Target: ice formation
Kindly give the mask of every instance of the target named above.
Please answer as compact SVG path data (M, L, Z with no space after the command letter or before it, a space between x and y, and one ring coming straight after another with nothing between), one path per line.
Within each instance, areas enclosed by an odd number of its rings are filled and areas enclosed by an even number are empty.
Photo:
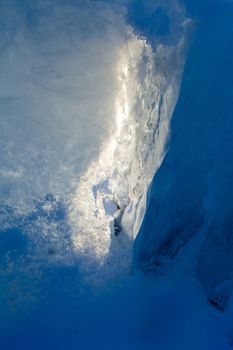
M179 12L178 34L171 40L153 40L132 21L128 23L130 13L123 4L96 1L54 6L51 2L39 1L31 5L25 14L23 7L13 5L13 12L9 15L12 6L5 4L2 8L7 18L5 36L9 37L0 61L5 70L2 75L1 124L1 145L4 152L1 162L1 229L8 229L23 222L23 228L36 245L38 257L45 256L44 251L54 251L53 261L71 260L68 256L77 256L80 269L88 276L94 276L99 270L112 276L130 270L133 243L140 227L145 212L148 187L164 156L169 132L169 124L178 95L185 54L185 38L187 22L181 9L173 3L169 8L175 17ZM58 206L62 206L65 216L62 220ZM160 10L160 2L156 5Z

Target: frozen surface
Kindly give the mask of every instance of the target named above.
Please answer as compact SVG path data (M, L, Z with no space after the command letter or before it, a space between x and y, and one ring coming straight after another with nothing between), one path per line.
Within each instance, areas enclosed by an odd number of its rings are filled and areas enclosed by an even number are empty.
M46 252L52 250L55 254L48 254L48 262L71 264L76 261L88 280L95 280L98 272L103 278L130 272L133 243L144 215L147 190L152 178L162 161L169 133L169 124L178 95L185 57L187 37L190 20L186 18L184 9L179 5L164 3L164 10L172 24L171 29L162 40L160 32L156 26L153 42L135 12L133 3L128 5L128 13L125 4L95 1L59 2L48 1L24 2L13 1L9 3L2 3L2 20L5 24L2 31L3 53L1 57L2 79L0 110L0 135L2 154L0 172L0 190L1 230L20 226L33 244L33 259L46 261ZM141 4L145 9L145 20L150 12L157 11L160 17L161 4ZM56 214L60 207L63 211L58 220Z
M9 0L0 0L0 45L1 49L0 128L0 348L4 350L74 350L78 349L177 350L230 350L233 344L232 257L232 124L233 79L232 64L233 10L231 1L187 0L184 4L169 0L96 1L92 0Z
M233 36L232 15L232 3L224 2L219 2L207 13L205 7L201 14L187 62L179 100L172 121L172 136L168 153L152 184L148 204L147 213L138 238L137 245L136 259L141 268L145 273L154 272L160 275L165 275L172 270L176 275L178 268L189 274L194 274L206 293L206 298L213 306L222 311L226 309L232 292L233 265L232 244L232 215L233 211L232 200L232 168L233 146L232 142L233 124L232 113L233 89L232 80L233 74L231 58L233 52L232 41Z

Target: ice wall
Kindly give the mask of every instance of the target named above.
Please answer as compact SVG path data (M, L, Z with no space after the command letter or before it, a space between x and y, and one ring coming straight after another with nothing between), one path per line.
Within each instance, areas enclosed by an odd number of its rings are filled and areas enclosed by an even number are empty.
M115 128L103 144L102 149L97 159L92 162L78 184L75 197L72 203L70 219L76 229L74 233L74 244L82 267L87 275L94 277L99 269L102 276L109 278L130 271L133 245L145 212L147 191L152 178L160 165L163 158L169 133L170 120L178 95L185 57L187 37L187 31L190 23L185 16L184 10L171 4L163 4L164 11L171 25L165 39L160 37L160 32L151 42L150 35L135 20L134 8L139 5L132 3L128 10L127 17L131 26L126 27L127 39L120 51L116 71L118 78L118 86L113 114L113 121ZM161 2L141 3L141 5L145 14L144 20L150 15L158 12L160 17ZM157 25L156 17L149 24L152 29ZM109 206L116 210L110 216L108 210ZM175 22L179 11L179 22ZM176 36L171 38L176 30Z
M49 193L67 198L74 189L80 175L86 168L90 160L97 156L102 142L110 132L112 105L114 105L116 84L114 77L117 52L124 41L121 31L124 26L122 14L114 13L110 6L100 6L96 2L91 9L81 0L74 6L68 2L66 3L37 1L32 3L13 1L8 3L1 2L1 19L3 23L1 38L2 51L1 60L2 71L1 78L1 147L2 151L1 164L1 204L12 206L21 213L32 209L34 200L42 197ZM120 29L116 31L116 23Z
M180 271L194 276L203 288L210 304L223 311L226 307L232 291L232 273L233 267L232 244L232 134L233 130L232 109L233 73L231 60L233 31L232 20L232 2L217 2L213 4L207 1L196 5L191 2L196 18L196 31L188 58L186 66L179 99L172 121L172 136L169 151L153 181L151 188L146 215L137 241L135 254L137 263L145 274L154 273L164 276L169 273L174 276Z
M184 9L174 2L148 1L117 2L103 1L33 2L16 0L9 3L1 3L1 16L4 24L1 41L3 52L1 57L2 77L0 112L0 132L3 154L1 158L0 182L1 230L19 227L27 234L34 246L30 253L34 258L47 264L60 262L67 263L78 260L78 265L84 274L94 276L100 268L102 275L114 276L130 270L133 244L145 213L147 190L153 176L163 159L169 134L169 124L178 95L185 57L187 29L189 25Z

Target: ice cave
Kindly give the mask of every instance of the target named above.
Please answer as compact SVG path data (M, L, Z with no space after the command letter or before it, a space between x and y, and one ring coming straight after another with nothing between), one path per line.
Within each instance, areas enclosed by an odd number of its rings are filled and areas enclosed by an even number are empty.
M228 0L0 0L0 46L1 50L0 123L0 350L103 350L111 349L134 350L232 350L233 344L233 217L233 109L233 1Z

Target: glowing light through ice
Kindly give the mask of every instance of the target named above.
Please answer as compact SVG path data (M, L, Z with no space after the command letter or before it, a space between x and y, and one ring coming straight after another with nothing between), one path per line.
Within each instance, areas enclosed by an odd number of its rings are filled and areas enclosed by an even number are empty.
M147 190L155 171L160 165L164 155L164 149L169 132L169 123L179 90L179 79L182 72L182 63L170 79L165 80L163 69L170 57L176 51L178 56L182 54L182 41L178 47L167 48L160 45L155 54L147 42L132 33L121 49L116 64L116 73L117 87L112 129L108 139L103 143L99 157L90 164L86 172L80 178L70 210L70 220L74 229L73 238L75 249L80 261L80 267L91 280L105 276L114 277L130 270L133 242L138 232L145 211ZM105 206L106 200L115 208L115 212L109 213Z
M32 3L37 16L32 25L23 6L12 13L8 3L4 3L6 14L10 12L9 23L11 29L16 25L17 36L7 41L6 49L1 57L2 73L2 98L0 107L0 143L3 151L0 173L0 207L1 211L0 224L2 230L17 226L20 222L36 248L33 258L46 264L69 263L78 259L80 268L88 280L103 276L114 277L130 270L133 243L145 213L147 190L152 178L162 161L169 132L169 123L178 94L184 59L184 32L173 44L157 43L155 51L146 40L138 37L126 20L126 8L121 4L100 1L77 2L75 6L49 1ZM60 223L52 215L62 202L65 214ZM50 248L56 253L46 255ZM50 11L55 5L57 11Z
M92 268L96 272L96 261L100 267L110 252L110 247L114 234L113 222L114 220L114 215L108 215L103 202L106 197L113 204L120 201L119 195L127 184L121 184L122 188L117 183L117 173L122 170L118 168L120 164L123 170L125 160L119 152L119 144L123 143L125 137L132 140L133 136L125 134L125 125L130 124L129 115L129 104L127 92L127 86L129 65L126 46L119 55L119 59L118 66L116 70L117 74L118 85L117 89L113 122L114 124L112 133L107 141L103 146L99 158L91 163L87 171L80 179L72 205L71 215L72 225L76 227L74 235L74 244L78 254L85 257L84 261L85 268L89 273ZM105 189L98 190L95 197L93 191L93 186L97 186L106 181ZM123 205L119 203L115 206ZM118 187L118 193L115 192Z

